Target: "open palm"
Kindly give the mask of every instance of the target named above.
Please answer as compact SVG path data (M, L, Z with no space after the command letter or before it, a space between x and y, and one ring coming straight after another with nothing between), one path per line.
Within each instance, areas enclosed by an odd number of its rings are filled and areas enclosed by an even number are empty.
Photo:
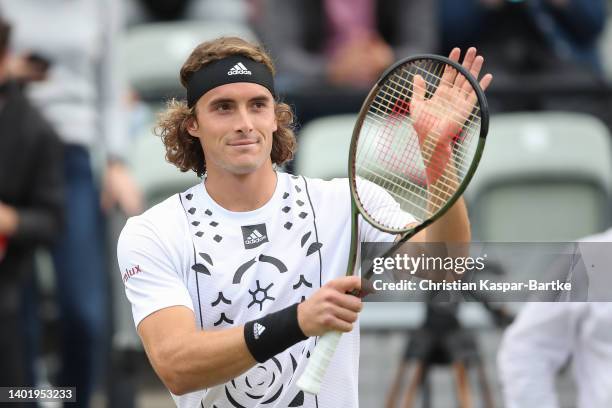
M439 177L450 157L453 139L457 137L464 127L475 105L477 98L476 94L468 80L455 69L448 65L445 68L438 86L430 98L425 97L427 88L424 78L416 74L413 79L413 95L410 108L410 116L419 139L422 153L428 173L428 182L433 182ZM472 47L467 51L462 64L465 69L469 71L474 78L478 78L484 61L483 57L477 54L476 49ZM485 74L480 81L480 86L484 91L492 81L492 74ZM461 52L459 48L454 48L448 58L458 63Z

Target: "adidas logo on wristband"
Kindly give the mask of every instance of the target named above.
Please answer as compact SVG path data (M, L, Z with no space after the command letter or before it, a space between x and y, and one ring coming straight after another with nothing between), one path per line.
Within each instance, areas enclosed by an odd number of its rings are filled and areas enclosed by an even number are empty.
M235 65L228 71L227 75L252 75L251 71L243 64L240 61L239 63Z
M259 338L264 331L265 331L266 327L258 323L255 323L253 327L254 337L255 339L259 339Z

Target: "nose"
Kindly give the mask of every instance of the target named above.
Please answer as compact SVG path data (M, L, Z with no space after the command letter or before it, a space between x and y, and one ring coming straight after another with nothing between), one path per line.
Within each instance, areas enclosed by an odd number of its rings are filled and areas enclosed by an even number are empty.
M235 126L235 130L243 133L246 135L250 134L253 130L253 124L252 119L249 113L247 107L241 106L236 113L238 113Z

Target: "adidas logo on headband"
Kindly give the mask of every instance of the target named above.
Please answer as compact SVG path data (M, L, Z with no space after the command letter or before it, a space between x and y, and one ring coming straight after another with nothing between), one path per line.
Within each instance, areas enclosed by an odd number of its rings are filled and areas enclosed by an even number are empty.
M247 67L240 62L235 65L228 71L227 75L252 75L251 71L246 68Z

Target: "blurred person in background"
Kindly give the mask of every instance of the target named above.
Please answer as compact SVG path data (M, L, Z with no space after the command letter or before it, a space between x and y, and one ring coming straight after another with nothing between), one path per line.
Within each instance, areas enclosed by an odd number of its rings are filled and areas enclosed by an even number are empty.
M30 98L53 126L65 144L66 210L64 232L53 252L61 330L61 371L56 385L76 387L78 406L87 406L101 369L108 345L108 276L103 248L104 232L101 204L108 209L116 203L128 216L140 213L142 206L142 197L123 162L127 153L124 148L127 126L121 99L125 92L119 73L117 39L122 24L120 0L0 0L0 7L14 27L13 43L15 55L11 63L11 74L25 84ZM96 156L103 158L104 166L101 196L91 161Z
M487 69L496 74L496 86L493 90L492 110L521 110L546 109L579 110L597 114L605 120L610 121L604 107L598 105L590 94L585 98L576 98L575 90L600 92L602 88L603 74L601 59L597 47L607 19L606 0L440 0L441 53L455 46L465 47L476 46L487 56ZM495 100L495 89L508 91ZM512 91L521 91L513 96ZM565 89L566 93L558 94Z
M0 325L2 329L0 336L0 386L33 386L26 379L25 355L22 346L24 342L20 309L22 286L33 278L35 249L41 245L48 245L59 235L62 222L63 198L62 145L52 128L26 98L17 84L9 80L8 69L10 27L2 18L0 13Z
M489 66L493 69L511 73L546 71L576 66L596 72L601 71L601 62L597 50L597 41L604 28L606 17L606 1L600 0L440 0L441 24L443 49L449 49L453 46L479 45L487 48Z
M436 4L428 0L316 0L307 2L296 0L266 0L263 5L259 18L254 22L264 44L275 56L278 69L277 82L281 94L286 94L287 101L295 104L298 119L302 124L321 114L357 112L367 92L381 73L397 59L418 53L433 52L437 44Z
M224 0L222 3L217 0L126 0L126 21L128 25L134 25L146 23L185 20L203 20L208 19L241 22L246 24L251 17L252 4L255 7L254 0Z
M562 267L568 263L560 259L559 265L563 273L569 271L564 280L572 283L572 290L568 293L560 293L560 301L553 303L547 302L527 303L504 334L498 353L498 366L504 401L507 408L539 407L544 408L560 408L560 402L567 403L557 396L557 376L571 360L577 395L570 405L579 408L607 408L612 406L612 302L601 301L610 299L610 245L612 241L612 228L602 233L581 239L573 248L569 270ZM551 269L557 271L557 265Z

